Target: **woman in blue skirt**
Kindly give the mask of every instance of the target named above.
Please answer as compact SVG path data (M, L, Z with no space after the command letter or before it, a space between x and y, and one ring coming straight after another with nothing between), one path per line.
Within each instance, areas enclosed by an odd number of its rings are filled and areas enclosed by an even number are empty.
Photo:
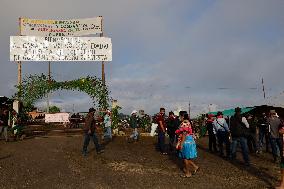
M192 128L190 123L188 120L184 120L181 124L180 128L176 131L176 133L179 137L179 142L178 140L177 148L179 151L179 158L183 159L184 163L184 169L183 167L184 174L180 176L183 177L187 178L192 176L192 174L195 174L199 169L199 167L191 160L197 157L197 153L195 140L195 136L192 130ZM193 171L192 173L190 170L190 166L192 166L194 170Z

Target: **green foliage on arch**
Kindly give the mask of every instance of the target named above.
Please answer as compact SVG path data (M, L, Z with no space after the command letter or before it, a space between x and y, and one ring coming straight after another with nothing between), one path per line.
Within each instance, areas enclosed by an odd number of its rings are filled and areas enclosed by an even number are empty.
M17 86L20 96L21 100L28 111L31 109L36 101L46 96L50 92L58 90L71 90L75 91L75 90L87 93L92 99L95 106L97 105L100 108L105 109L109 106L108 102L110 101L109 96L109 92L107 86L103 84L102 80L98 78L89 76L69 81L64 81L58 82L51 78L50 83L47 76L43 74L39 75L35 75L30 75L24 78L21 86ZM19 95L17 93L15 96Z

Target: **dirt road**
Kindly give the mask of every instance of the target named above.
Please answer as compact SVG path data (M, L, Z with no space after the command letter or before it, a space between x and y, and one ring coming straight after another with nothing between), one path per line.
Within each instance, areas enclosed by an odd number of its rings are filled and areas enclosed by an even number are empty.
M271 155L265 153L258 156L251 156L252 160L252 166L248 168L242 165L242 161L233 163L221 158L214 154L208 153L205 145L207 138L200 139L198 142L199 146L198 151L199 158L195 161L200 167L200 171L191 178L181 178L180 161L173 155L162 155L155 150L155 143L156 139L152 137L144 137L137 143L128 144L125 137L115 137L114 141L105 146L105 153L98 155L95 152L92 142L89 147L90 153L84 158L81 153L82 140L82 136L74 136L70 137L62 136L60 137L53 137L29 139L17 142L0 142L0 188L99 188L203 188L271 188L277 184L280 173L277 164L272 163L272 159ZM238 160L243 160L239 156Z

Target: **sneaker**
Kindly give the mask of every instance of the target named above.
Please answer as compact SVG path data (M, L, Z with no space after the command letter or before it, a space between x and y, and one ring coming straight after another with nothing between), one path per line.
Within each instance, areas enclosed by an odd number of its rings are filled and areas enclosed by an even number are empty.
M133 138L128 138L128 143L134 143L135 141L135 139Z
M98 154L104 153L104 150L101 150L96 153Z
M274 157L273 159L273 163L278 163L278 161L277 157Z
M87 157L87 153L82 153L83 157Z
M251 164L249 162L245 162L245 166L250 167Z

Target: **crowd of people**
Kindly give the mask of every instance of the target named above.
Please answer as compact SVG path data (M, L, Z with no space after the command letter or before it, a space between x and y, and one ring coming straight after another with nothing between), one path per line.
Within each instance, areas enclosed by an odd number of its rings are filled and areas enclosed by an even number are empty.
M217 115L208 114L206 118L206 125L208 137L208 148L209 152L218 154L222 157L233 162L236 158L237 148L239 144L240 146L245 166L251 166L250 153L263 153L264 150L269 151L271 146L273 161L281 163L281 168L284 168L283 151L283 140L282 135L284 132L284 127L283 123L275 111L276 110L271 110L268 115L264 112L261 117L256 118L252 115L249 114L243 115L240 108L235 108L235 114L231 117L224 117L222 112L218 112ZM157 124L157 150L163 155L172 154L176 154L179 158L183 160L184 164L182 177L188 178L197 173L199 166L195 164L194 159L198 157L196 146L196 135L194 126L186 111L181 111L177 117L172 111L166 117L164 108L160 108L160 112L153 117L153 122ZM88 116L87 114L85 128L83 154L86 155L87 148L90 138L92 138L96 147L98 154L103 152L102 146L98 142L97 136L91 126L91 122L88 118L89 113L91 116L95 109L90 109ZM140 133L138 132L139 120L136 109L131 112L129 124L132 131L128 139L128 142L137 142L139 138ZM111 112L107 111L104 118L105 132L104 137L108 137L112 133L106 128L111 128L111 121L110 116ZM169 138L169 143L166 145L166 134ZM94 120L93 115L89 118ZM282 172L284 175L284 170Z
M215 118L212 114L207 115L206 125L209 137L208 144L208 148L210 152L215 153L219 153L220 156L233 161L236 159L237 145L240 144L242 154L244 162L246 166L250 166L251 162L250 161L249 152L259 154L263 153L264 143L266 152L269 152L269 146L271 147L273 162L278 163L280 162L280 166L282 174L282 178L281 187L284 188L284 173L283 142L284 124L282 119L280 118L275 110L272 110L268 113L262 113L262 116L257 118L250 114L244 115L241 114L241 109L237 107L235 110L235 115L226 119L223 117L222 112L218 112ZM224 151L223 149L224 145L226 149L226 155L224 155Z
M242 151L243 158L246 165L250 164L249 156L249 152L254 153L260 154L264 151L264 143L266 152L270 151L269 150L269 144L272 150L273 161L278 163L280 159L277 157L282 157L283 153L283 141L282 136L279 132L283 125L283 121L280 119L275 110L271 110L268 115L264 112L261 117L257 118L250 114L244 115L241 114L241 109L236 107L235 111L235 115L231 117L224 118L222 112L218 112L216 116L211 114L207 115L206 125L209 137L209 141L208 146L210 152L216 153L218 152L220 156L230 159L235 159L236 155L236 150L237 144L240 144ZM224 145L226 149L226 155L223 149Z
M181 176L186 178L190 177L197 172L199 168L193 161L197 156L197 151L195 142L196 138L193 128L188 115L186 112L180 112L180 116L175 117L172 111L166 119L164 108L160 108L160 112L155 116L154 120L158 125L158 137L157 148L163 156L168 154L168 150L165 143L166 133L170 136L170 151L176 153L178 157L182 159L184 163L183 173ZM82 152L85 157L88 151L87 150L89 143L90 139L92 139L94 143L97 154L104 152L104 150L102 146L99 142L96 130L96 121L94 117L95 109L91 107L85 119L85 123L83 127L84 133L84 139ZM136 109L131 114L129 124L132 132L128 139L128 142L137 142L139 138L138 126L139 120ZM106 139L106 138L111 140L112 136L111 131L111 112L107 110L104 116L104 131L103 138ZM193 168L191 171L191 167Z
M239 144L240 146L245 166L251 166L250 153L260 154L264 151L269 152L271 148L272 158L274 162L280 163L283 179L284 177L283 139L284 129L284 123L278 115L276 111L271 109L269 113L263 113L259 118L249 114L242 114L241 109L237 107L233 116L229 117L223 116L222 112L218 112L217 115L210 114L206 115L206 119L205 124L208 136L208 152L215 153L228 160L232 161L236 160L237 148ZM199 166L195 164L194 159L198 157L196 146L197 133L193 123L186 111L181 111L177 117L171 110L167 117L165 114L165 108L160 108L160 111L153 118L152 122L157 124L157 149L162 155L175 154L184 161L183 173L181 177L187 178L198 172ZM90 140L93 140L97 154L104 153L103 145L99 141L96 127L95 108L90 108L88 113L84 119L85 124L83 124L84 137L82 153L86 157L89 150L87 150ZM9 140L8 131L9 129L15 138L19 134L21 122L19 116L15 111L10 111L2 108L0 111L0 137L4 136L5 141ZM129 125L132 130L128 138L128 142L138 142L140 134L138 130L139 124L139 117L137 111L135 110L130 113ZM104 131L103 138L104 142L112 140L112 117L110 109L99 113L103 113L103 125ZM167 144L166 144L166 134L169 139ZM284 181L282 185L284 188Z

